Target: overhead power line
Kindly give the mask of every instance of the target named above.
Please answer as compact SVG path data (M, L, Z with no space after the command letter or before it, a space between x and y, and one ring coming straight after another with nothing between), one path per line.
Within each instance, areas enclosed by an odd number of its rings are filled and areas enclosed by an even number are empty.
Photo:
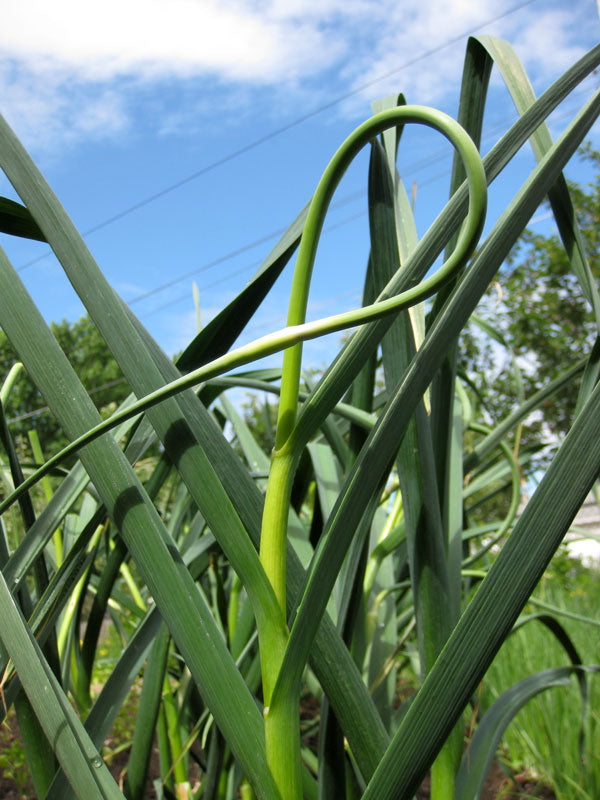
M261 244L283 234L288 228L284 227L263 236L232 251L191 270L147 291L137 295L131 299L127 301L130 306L138 302L156 294L185 280L246 252ZM364 191L360 190L347 195L331 205L331 208L339 208L364 195ZM262 264L262 260L255 263L254 265Z
M50 406L44 406L18 416L7 420L8 424L20 422L40 415L44 413L51 412ZM126 378L123 377L111 380L101 385L88 390L86 390L89 396L90 396L104 390L126 382Z
M264 236L233 251L193 269L145 292L134 297L127 302L131 305L158 293L247 251L284 232L285 227ZM406 174L407 178L448 157L446 149L440 149L417 162L413 163L411 168ZM226 274L215 281L200 287L200 292L224 283L233 278L261 264L263 260L258 260ZM139 315L144 319L172 306L189 299L191 295L187 292ZM484 141L504 130L506 125L516 118L516 113L497 122L486 131ZM331 208L338 208L366 195L366 190L360 190L345 196L335 203L332 203ZM362 211L327 227L324 233L346 224L351 221L365 215L367 211ZM444 171L428 178L419 184L421 188L449 174L451 170ZM555 122L572 115L572 108L571 107L554 117ZM571 97L586 93L586 89L571 93ZM540 221L541 217L536 217L531 223Z
M263 261L262 259L228 273L220 278L199 288L199 291L204 291L226 282L232 278L244 273L251 269L260 265ZM140 319L144 319L161 311L169 307L184 301L190 297L189 292L186 293L166 302L155 308L140 315ZM341 220L327 227L323 230L323 235L365 215L366 211L360 211ZM195 271L184 276L187 278L196 273ZM180 282L181 279L175 279L172 284ZM154 293L154 291L143 295L145 297ZM157 292L165 286L157 288ZM142 299L141 295L140 297L135 299ZM133 301L128 304L131 305Z
M471 34L512 14L531 4L537 0L526 0L500 14L489 19L433 48L425 51L395 68L368 81L349 91L344 93L237 149L151 194L105 219L83 232L83 236L89 235L135 212L171 192L195 180L209 172L233 160L312 118L359 94L372 86L397 74L403 70L430 57L455 44ZM51 255L49 251L21 265L16 271L21 271Z

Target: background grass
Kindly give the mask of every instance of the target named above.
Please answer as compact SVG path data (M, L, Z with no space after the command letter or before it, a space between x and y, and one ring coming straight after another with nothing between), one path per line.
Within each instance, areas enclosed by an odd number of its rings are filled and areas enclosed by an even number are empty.
M573 678L570 687L553 689L542 693L529 702L517 715L505 733L502 759L515 771L528 770L553 786L559 800L593 800L600 797L600 690L597 677L589 679L589 707L585 726L584 759L580 760L578 749L582 704L578 686ZM538 670L569 663L567 656L552 634L541 624L532 621L506 640L484 679L481 700L482 708L487 708L506 686ZM533 596L569 612L596 619L600 605L600 575L597 568L585 566L562 548L542 579ZM600 659L600 628L560 616L561 622L573 640L584 663L597 663ZM528 611L537 611L532 605Z

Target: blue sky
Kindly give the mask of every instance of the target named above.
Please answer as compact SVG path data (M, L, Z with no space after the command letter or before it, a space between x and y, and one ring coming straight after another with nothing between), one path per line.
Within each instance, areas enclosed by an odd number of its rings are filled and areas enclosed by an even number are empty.
M233 297L276 243L275 233L288 225L310 197L329 158L347 134L370 114L370 103L378 97L402 90L409 103L430 104L456 115L467 32L489 33L508 39L518 51L538 93L599 39L598 9L594 0L529 0L380 0L102 0L3 0L0 36L0 109L28 149L81 232L95 229L85 239L108 279L169 354L183 348L196 332L192 280L198 284L204 324ZM309 308L313 319L358 305L368 251L366 204L367 153L357 159L336 193L317 260ZM409 189L415 181L418 224L422 234L447 198L451 152L438 135L418 129L405 132L398 164ZM84 309L45 245L0 236L0 241L47 319L78 319ZM487 151L516 116L497 75L493 75L482 148ZM249 329L246 340L284 326L291 266ZM490 224L533 165L529 154L523 154L490 199ZM594 76L554 114L552 132L558 134L600 81ZM306 363L318 365L331 358L331 342L313 342L306 345ZM569 175L585 182L585 171L575 163ZM0 194L16 197L2 176ZM549 226L541 212L537 226Z

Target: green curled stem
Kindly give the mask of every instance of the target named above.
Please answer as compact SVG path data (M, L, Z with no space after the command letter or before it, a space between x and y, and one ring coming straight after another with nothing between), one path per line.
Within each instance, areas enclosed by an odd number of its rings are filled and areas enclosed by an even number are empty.
M335 189L355 156L372 139L390 127L411 122L423 124L441 132L459 152L465 169L469 191L469 203L467 217L460 230L454 251L434 274L417 285L395 296L336 317L349 325L356 325L411 306L434 293L464 265L476 246L484 223L487 203L487 186L484 168L478 150L465 130L452 118L440 111L422 106L401 106L378 113L354 130L335 153L322 176L310 205L300 244L290 297L287 331L304 327L310 284L317 248L325 217ZM299 448L294 447L294 432L297 414L301 368L302 344L302 338L297 344L285 350L283 362L279 410L273 459L266 494L261 535L260 558L283 611L285 607L285 542L291 485Z
M310 205L301 240L291 289L287 326L302 325L305 321L309 290L316 253L326 214L334 192L353 159L366 144L390 127L412 123L424 124L443 134L460 154L467 178L469 190L469 203L467 217L460 231L454 251L434 274L414 287L392 298L349 312L355 325L369 321L384 313L386 308L397 311L417 303L434 293L464 265L474 250L483 228L487 206L487 185L484 169L478 150L468 134L458 122L443 112L426 106L404 105L378 113L357 127L340 146L329 163L320 180ZM284 352L279 420L275 446L278 450L284 445L293 429L297 409L302 347L300 343Z
M304 328L310 284L317 248L325 217L335 190L355 155L372 139L390 127L411 122L427 125L441 132L459 152L466 172L469 191L469 204L467 217L460 230L454 251L434 275L400 294L338 317L354 325L406 308L428 297L450 279L472 254L483 228L487 201L487 185L483 165L476 147L464 129L446 114L423 106L401 106L377 114L358 127L342 144L329 163L318 185L310 205L301 240L292 284L287 322L288 330ZM286 538L292 483L301 448L294 441L300 385L302 345L302 339L284 351L279 409L275 443L264 505L260 544L260 559L283 614L286 610ZM289 733L297 729L298 698L295 683L291 682L287 689L275 694L286 652L286 642L278 643L278 649L263 649L261 641L261 652L267 760L276 783L291 798L299 797L299 755Z
M281 609L285 616L285 552L290 493L296 458L293 443L299 392L302 342L329 333L364 324L413 305L433 294L465 264L475 248L483 227L487 202L487 187L484 169L476 147L458 123L444 113L423 106L403 106L379 113L357 128L345 141L333 157L317 187L305 224L292 285L287 327L241 347L160 388L81 435L34 473L0 504L0 514L63 459L92 442L118 425L186 389L265 356L285 350L281 386L281 397L275 448L265 502L260 558ZM424 124L441 132L459 152L466 172L469 191L468 215L461 228L454 251L438 271L417 285L395 296L352 311L307 323L305 319L309 288L317 247L325 216L334 191L351 161L363 146L389 127L410 122ZM299 741L293 719L297 712L297 700L293 692L280 695L276 708L270 710L269 705L286 649L286 641L267 625L259 637L262 663L267 759L277 784L288 797L300 797Z

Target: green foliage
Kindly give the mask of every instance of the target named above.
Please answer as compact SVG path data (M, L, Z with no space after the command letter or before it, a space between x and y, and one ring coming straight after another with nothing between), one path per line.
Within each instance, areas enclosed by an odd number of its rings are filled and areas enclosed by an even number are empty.
M576 681L566 689L555 689L544 693L522 709L505 734L502 756L517 772L526 768L553 786L559 800L575 798L595 798L600 792L600 756L597 745L600 734L600 697L597 681L590 681L588 704L581 727L582 699ZM533 596L560 609L592 620L596 625L563 617L558 617L569 633L584 663L598 662L600 656L598 618L600 599L600 578L597 569L584 566L561 548ZM568 657L553 635L539 623L534 622L527 625L507 640L484 679L482 701L483 709L499 694L507 683L538 671L549 663L556 665L568 663Z
M117 363L95 325L87 315L72 324L66 320L51 325L52 333L103 416L108 416L129 395L130 390ZM67 443L67 439L49 410L41 393L25 372L21 372L10 393L6 406L6 413L11 421L10 426L13 437L18 440L22 448L26 447L27 432L33 427L39 433L44 453L50 455L58 451ZM19 360L5 333L0 329L0 375L6 377L13 364Z
M598 334L593 312L586 299L559 236L540 234L526 229L485 296L477 313L503 336L506 348L501 348L472 324L466 329L461 340L460 365L477 391L484 409L495 422L508 415L514 406L519 389L515 382L513 353L519 368L523 392L528 396L578 362L582 354L590 351ZM578 156L590 165L593 177L587 186L570 185L570 191L591 272L597 279L600 274L598 220L600 212L600 153L585 145ZM546 401L535 416L529 419L522 434L522 444L553 442L555 448L557 440L565 434L571 425L579 391L579 382L572 382L561 393Z
M24 798L32 791L30 771L26 756L19 737L16 731L16 719L13 711L0 728L0 780L14 782L15 787Z

